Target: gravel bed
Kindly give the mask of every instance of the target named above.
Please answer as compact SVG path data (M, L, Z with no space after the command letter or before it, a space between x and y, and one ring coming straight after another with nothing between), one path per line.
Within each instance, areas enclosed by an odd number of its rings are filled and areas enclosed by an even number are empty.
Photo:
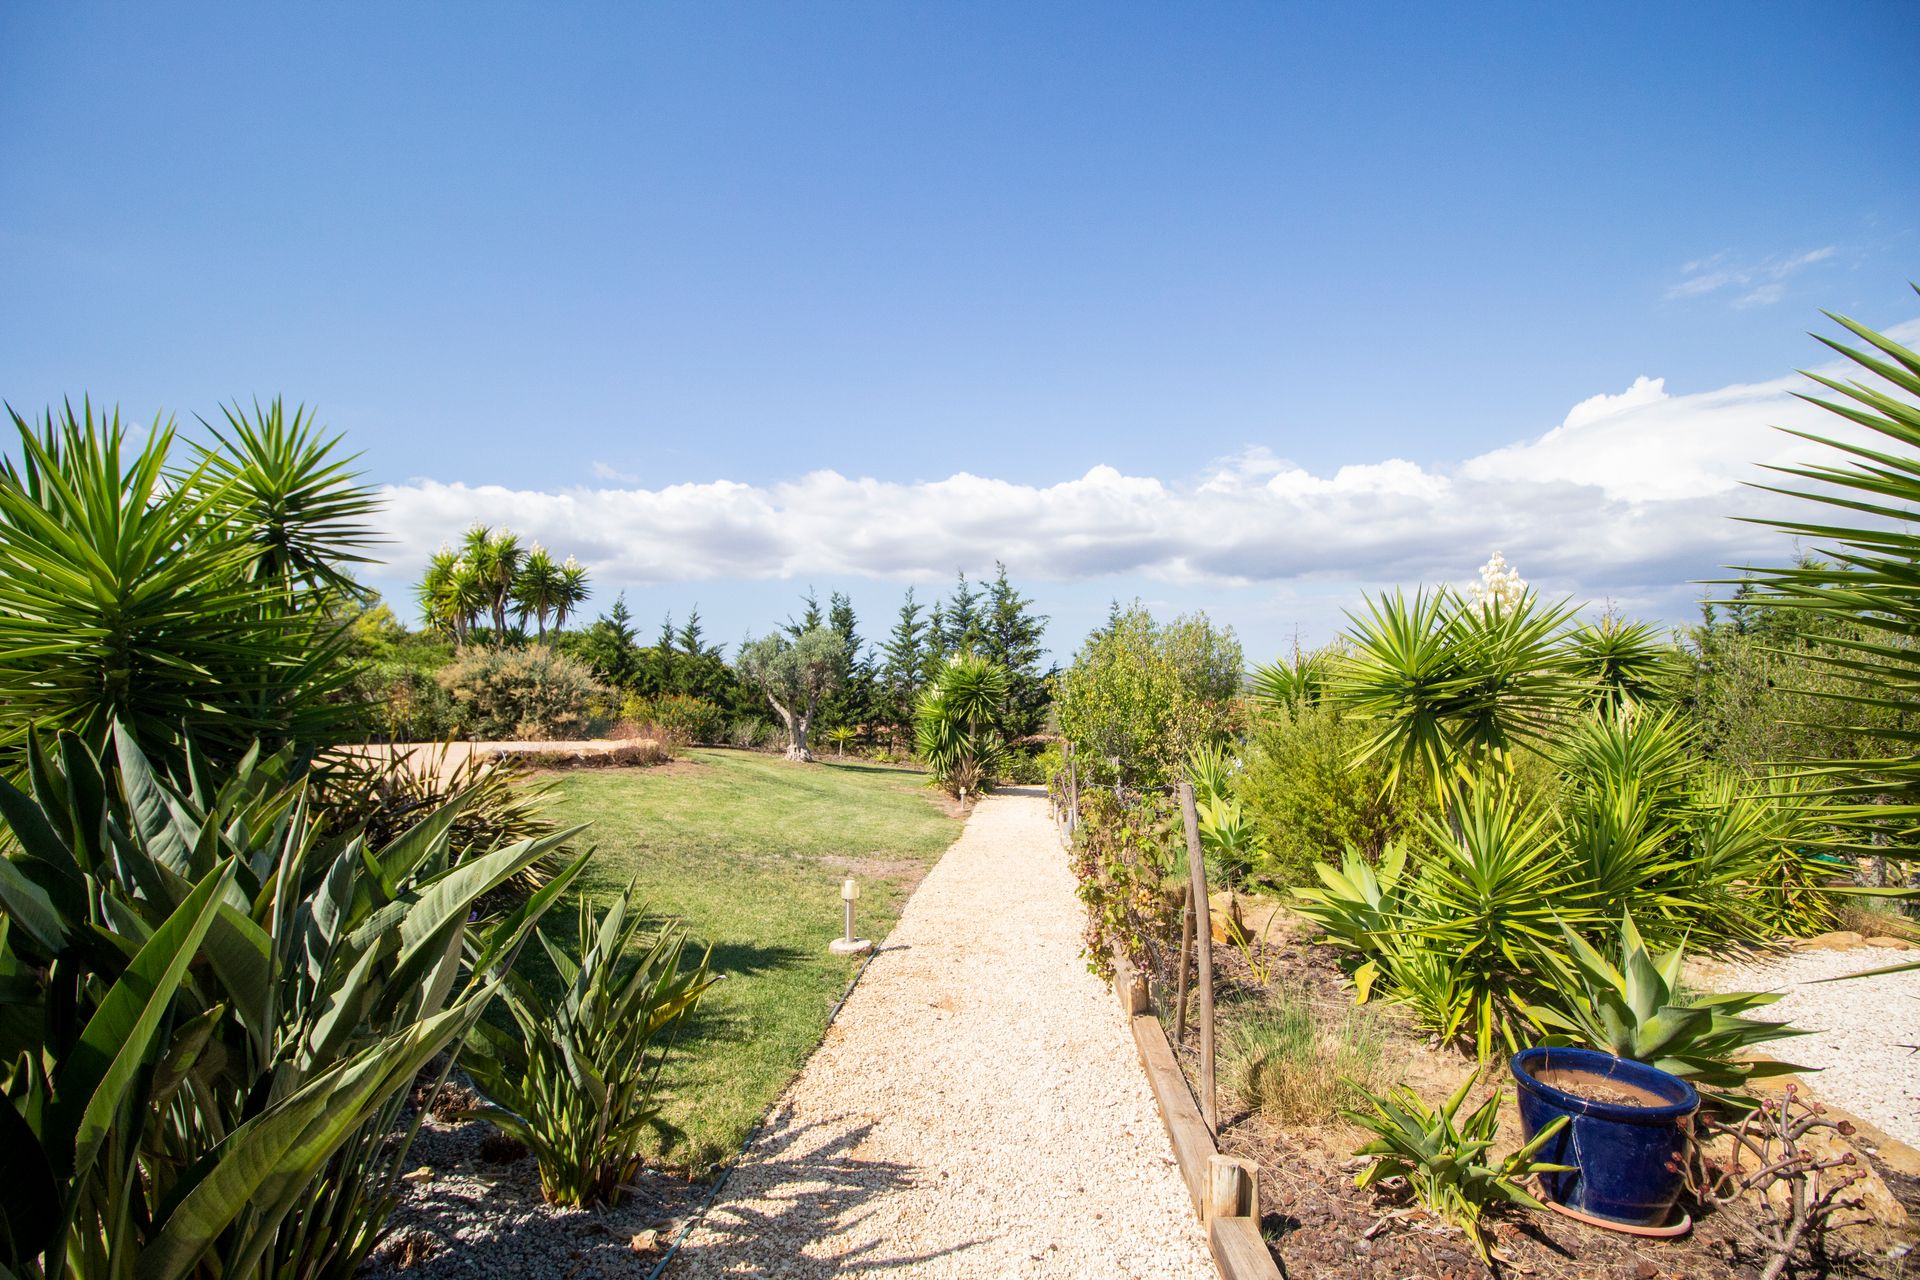
M1817 980L1873 970L1920 958L1912 952L1865 947L1840 950L1809 950L1722 967L1714 970L1711 983L1717 990L1786 991L1783 1000L1754 1012L1757 1018L1787 1021L1816 1033L1764 1045L1775 1056L1820 1069L1808 1077L1816 1095L1854 1113L1911 1146L1920 1147L1920 1049L1920 970L1887 976L1813 985Z
M1016 790L982 799L961 837L927 876L822 1044L782 1099L714 1206L668 1270L674 1280L719 1276L822 1277L850 1272L913 1277L1145 1277L1206 1280L1215 1274L1126 1029L1107 988L1087 972L1080 956L1081 908L1042 793Z
M616 1206L587 1210L559 1208L543 1202L532 1157L493 1161L485 1144L496 1132L482 1121L448 1122L427 1116L410 1153L409 1165L432 1176L407 1182L384 1241L358 1273L356 1280L504 1280L521 1277L564 1280L642 1280L661 1259L674 1234L707 1195L707 1187L669 1176L643 1174Z

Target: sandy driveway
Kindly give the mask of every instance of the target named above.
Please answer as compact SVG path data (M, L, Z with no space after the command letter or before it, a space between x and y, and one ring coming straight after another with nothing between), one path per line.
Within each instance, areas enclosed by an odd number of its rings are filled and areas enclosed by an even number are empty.
M927 1277L1146 1277L1201 1280L1215 1275L1125 1025L1107 988L1089 974L1079 956L1082 911L1041 792L1015 790L982 800L961 836L926 878L834 1025L669 1271L672 1277L873 1275Z

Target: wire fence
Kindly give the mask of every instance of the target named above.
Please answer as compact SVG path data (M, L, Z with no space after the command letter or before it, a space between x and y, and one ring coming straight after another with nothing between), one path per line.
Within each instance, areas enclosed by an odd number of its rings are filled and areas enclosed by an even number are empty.
M1207 1125L1217 1131L1213 939L1207 894L1205 860L1192 788L1189 784L1136 788L1090 783L1083 777L1069 742L1062 769L1049 781L1049 795L1061 836L1072 852L1082 900L1088 905L1087 950L1096 969L1105 974L1144 980L1146 1007L1163 1025Z

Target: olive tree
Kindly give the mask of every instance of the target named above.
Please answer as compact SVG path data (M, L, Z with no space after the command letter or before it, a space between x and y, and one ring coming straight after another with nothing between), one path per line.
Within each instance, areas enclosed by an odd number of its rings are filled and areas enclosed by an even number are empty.
M757 640L749 638L742 644L734 665L741 680L761 691L787 728L789 739L785 758L798 761L812 761L806 736L821 699L838 687L844 639L827 626L814 626L792 639L776 633Z

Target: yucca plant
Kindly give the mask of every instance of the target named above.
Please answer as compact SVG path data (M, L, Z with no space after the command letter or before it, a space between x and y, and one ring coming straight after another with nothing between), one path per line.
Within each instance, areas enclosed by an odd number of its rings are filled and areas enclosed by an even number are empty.
M1496 1162L1490 1154L1497 1137L1501 1093L1497 1091L1462 1121L1455 1120L1480 1075L1475 1070L1436 1111L1405 1086L1396 1087L1383 1097L1362 1089L1368 1110L1342 1110L1341 1116L1377 1136L1354 1153L1373 1159L1355 1180L1364 1189L1392 1177L1405 1178L1417 1202L1464 1233L1482 1259L1491 1263L1491 1249L1480 1221L1487 1209L1505 1203L1540 1209L1546 1206L1523 1187L1523 1180L1538 1173L1567 1171L1569 1166L1533 1161L1532 1156L1565 1126L1568 1117L1558 1117L1518 1150Z
M1429 778L1443 807L1457 805L1469 781L1487 771L1505 769L1515 751L1539 745L1570 693L1568 654L1559 641L1573 611L1569 604L1546 605L1530 592L1511 605L1496 597L1477 604L1448 589L1417 593L1411 602L1399 593L1369 601L1366 615L1353 617L1352 651L1334 666L1327 693L1346 713L1378 725L1358 759L1384 756L1389 763L1389 787L1412 775Z
M1595 623L1582 623L1570 629L1564 641L1569 654L1568 675L1581 686L1581 696L1593 705L1615 713L1659 704L1671 698L1676 674L1676 649L1662 640L1653 624L1626 622L1609 614Z
M1532 1006L1528 1012L1540 1024L1560 1032L1541 1043L1576 1044L1646 1063L1712 1090L1737 1090L1753 1079L1807 1070L1795 1064L1744 1057L1754 1046L1804 1033L1787 1025L1740 1016L1778 1001L1781 993L1726 993L1692 996L1681 993L1684 947L1677 946L1657 956L1648 949L1629 913L1620 917L1616 966L1571 929L1562 928L1562 955L1569 965L1543 964L1543 971L1554 976L1555 995L1548 1003Z
M579 903L577 961L539 932L535 933L565 988L557 1000L545 999L532 982L510 973L504 999L518 1030L483 1023L473 1027L460 1061L490 1102L474 1112L526 1144L537 1160L544 1195L550 1203L579 1206L613 1201L638 1170L647 1139L660 1111L658 1079L681 1027L719 976L708 973L708 956L684 966L685 934L675 926L662 926L644 946L638 939L647 926L631 886L597 918L585 898Z
M1547 814L1533 810L1505 785L1483 785L1471 789L1457 813L1458 836L1435 818L1425 819L1426 851L1394 948L1442 959L1452 976L1455 999L1446 1010L1415 1007L1430 1030L1445 1040L1464 1039L1484 1063L1498 1049L1516 1053L1531 1037L1523 1007L1538 978L1539 944L1558 939L1561 921L1588 922L1577 901L1570 900L1567 862ZM1396 977L1390 953L1385 968Z
M129 731L116 730L111 753L96 753L76 734L28 741L28 793L0 781L0 812L14 846L0 862L0 1119L8 1159L0 1269L33 1280L347 1280L370 1251L394 1202L412 1133L397 1124L414 1075L477 1021L530 927L580 870L578 860L512 914L485 928L469 921L476 901L574 833L567 831L460 862L447 841L460 801L433 810L385 845L322 839L285 750L216 769L189 750L178 781L159 777Z
M351 695L345 624L326 608L341 574L324 566L354 543L352 528L273 515L274 504L311 500L313 511L355 511L364 496L343 473L267 469L268 443L243 435L232 456L206 454L189 470L170 467L174 429L157 422L142 445L133 446L116 413L99 415L88 404L44 417L36 427L13 412L17 449L0 462L0 702L8 712L0 731L0 761L17 771L30 726L77 732L97 749L106 746L109 725L118 722L165 762L178 765L183 733L210 755L232 760L257 738L313 744L332 740L359 712Z
M1799 659L1839 678L1840 691L1805 691L1831 708L1825 728L1860 743L1860 758L1802 762L1809 776L1830 802L1826 816L1844 835L1832 847L1858 855L1914 857L1920 846L1920 734L1911 711L1920 701L1920 447L1920 354L1849 318L1826 313L1864 345L1817 339L1854 365L1858 376L1844 379L1811 372L1804 374L1832 395L1801 396L1867 433L1846 439L1793 429L1783 431L1832 451L1832 463L1769 468L1810 487L1758 486L1820 507L1800 517L1749 517L1790 535L1813 551L1791 567L1754 569L1761 604L1831 622L1824 645L1808 649Z
M922 697L916 715L916 747L936 781L950 793L976 795L992 783L1006 748L994 726L994 717L1007 696L1009 678L1005 667L979 655L961 654L941 668Z
M1351 845L1347 847L1340 868L1323 863L1314 868L1322 884L1318 887L1299 887L1294 890L1300 915L1316 924L1328 940L1366 957L1353 974L1359 1002L1365 1002L1381 972L1381 954L1405 925L1408 896L1415 879L1407 874L1406 847L1398 842L1389 843L1377 866Z

